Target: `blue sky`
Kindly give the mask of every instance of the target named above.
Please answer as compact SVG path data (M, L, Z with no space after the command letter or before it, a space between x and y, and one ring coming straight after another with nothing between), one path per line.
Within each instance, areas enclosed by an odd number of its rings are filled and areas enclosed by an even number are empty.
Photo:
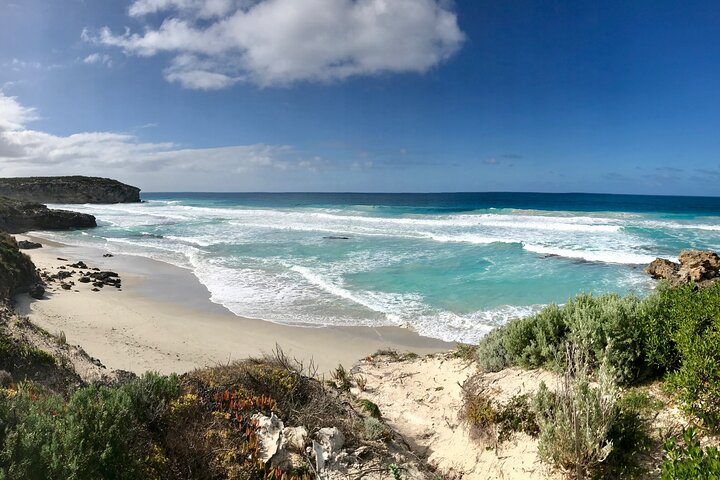
M0 0L0 175L84 174L114 177L152 191L584 191L589 192L718 195L720 176L720 2L661 2L369 0Z

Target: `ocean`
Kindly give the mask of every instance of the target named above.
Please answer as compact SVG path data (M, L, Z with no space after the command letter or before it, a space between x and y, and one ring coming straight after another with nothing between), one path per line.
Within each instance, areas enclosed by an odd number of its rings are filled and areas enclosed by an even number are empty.
M143 193L143 203L106 205L51 205L97 216L98 229L42 234L68 244L95 246L113 253L145 256L189 269L211 292L211 300L240 316L308 326L332 325L403 326L423 335L449 341L476 342L491 329L515 317L531 314L549 303L563 303L578 292L648 294L655 285L642 268L656 257L675 259L681 249L694 248L720 250L720 198L573 194L503 193L408 194L264 193Z

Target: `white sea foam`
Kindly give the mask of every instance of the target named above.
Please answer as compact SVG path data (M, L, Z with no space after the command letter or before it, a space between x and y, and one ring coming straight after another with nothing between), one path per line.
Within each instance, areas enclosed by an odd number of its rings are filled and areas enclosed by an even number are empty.
M496 238L470 234L444 235L428 234L427 236L433 240L440 242L451 242L468 243L481 245L485 245L495 243L519 243L521 242L511 239Z
M523 249L536 253L544 255L551 255L585 260L592 262L597 262L623 264L647 264L653 261L657 257L650 255L633 253L616 250L614 251L596 251L578 250L566 248L560 248L529 244L523 244Z
M494 328L505 324L512 319L521 318L537 313L547 305L537 304L525 306L504 305L463 315L459 315L451 312L438 312L433 315L421 316L411 320L410 324L419 334L433 338L438 338L445 341L475 344L485 335Z
M290 269L300 274L310 283L333 295L340 297L360 305L385 316L391 324L397 325L402 324L402 317L424 308L419 297L415 295L406 295L381 292L359 291L351 291L326 278L306 267L296 265Z

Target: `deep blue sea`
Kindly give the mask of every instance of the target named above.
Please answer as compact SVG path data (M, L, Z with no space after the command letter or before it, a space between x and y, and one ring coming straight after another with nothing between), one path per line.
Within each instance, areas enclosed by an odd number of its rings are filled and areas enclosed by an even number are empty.
M53 206L94 214L98 220L98 229L51 234L62 242L96 246L114 253L146 256L190 269L212 294L211 299L238 315L291 324L332 325L403 325L427 336L456 341L475 342L490 329L514 317L526 315L552 302L562 303L577 292L631 292L646 295L655 285L641 269L656 257L676 258L682 248L720 249L720 198L639 196L582 194L480 193L436 194L377 194L145 193L141 204Z

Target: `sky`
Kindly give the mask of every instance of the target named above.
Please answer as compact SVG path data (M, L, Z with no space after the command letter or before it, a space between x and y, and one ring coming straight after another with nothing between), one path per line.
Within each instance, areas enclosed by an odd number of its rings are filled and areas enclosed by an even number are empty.
M716 196L720 194L720 1L707 1L364 0L0 0L0 176L84 174L112 177L150 191L312 191L411 192L498 191L587 192Z

